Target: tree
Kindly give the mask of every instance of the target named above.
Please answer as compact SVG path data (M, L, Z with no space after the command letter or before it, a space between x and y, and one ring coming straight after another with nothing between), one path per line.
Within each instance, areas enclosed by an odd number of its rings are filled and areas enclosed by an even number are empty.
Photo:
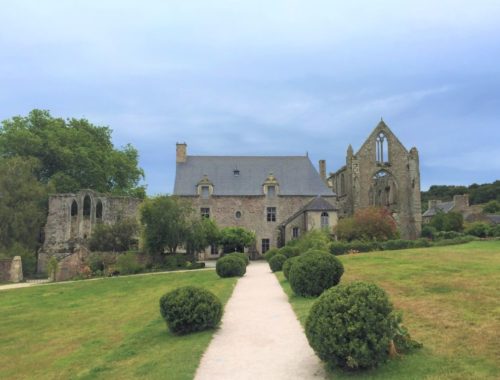
M0 250L10 256L19 255L23 256L23 266L25 273L31 273L35 270L36 252L41 243L41 229L46 218L47 198L50 187L37 181L35 174L40 169L40 163L34 158L13 157L11 158L0 158Z
M198 214L190 219L190 227L187 234L185 243L186 253L196 255L207 247L214 244L218 244L220 237L220 232L216 224L213 220L206 218L199 218Z
M486 213L490 214L494 214L500 211L500 202L496 200L490 200L483 208L483 212Z
M340 220L335 228L335 232L340 239L349 241L354 240L374 240L381 241L396 238L398 235L396 222L388 209L377 207L368 207L366 208L357 210L352 218L345 218Z
M92 234L89 242L89 246L92 251L106 251L123 252L129 250L136 241L136 237L139 227L137 221L132 218L127 218L118 221L113 224L97 224Z
M461 232L463 229L463 218L462 214L456 212L452 212L446 213L440 211L431 219L430 224L433 227L438 231L452 231Z
M160 195L152 198L146 199L141 209L141 222L144 227L144 236L145 244L150 253L157 254L164 254L165 250L172 254L175 254L179 246L185 243L190 233L190 216L193 211L186 201L173 196Z
M244 248L250 246L255 243L256 238L254 233L243 228L239 227L226 227L221 230L221 235L220 242L224 248L224 253L236 252L243 252Z
M138 167L138 151L130 145L126 145L121 150L115 149L111 141L111 130L107 127L93 125L86 119L69 119L53 118L48 111L34 109L25 117L19 116L3 121L0 130L0 157L5 158L18 156L28 158L35 158L41 163L35 173L38 180L43 184L52 183L56 192L74 192L84 188L88 188L102 192L134 196L143 198L145 194L144 186L139 186L139 181L144 178L143 170Z

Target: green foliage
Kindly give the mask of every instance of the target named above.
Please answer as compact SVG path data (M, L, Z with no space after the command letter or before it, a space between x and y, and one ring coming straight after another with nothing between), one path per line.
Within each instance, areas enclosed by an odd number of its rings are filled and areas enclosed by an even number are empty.
M34 251L25 247L22 243L15 242L8 249L4 249L0 251L0 258L12 258L16 256L20 256L21 258L23 274L24 276L28 276L32 275L36 272L37 262L36 256Z
M435 236L437 232L437 229L431 225L430 225L427 224L422 227L421 236L425 238L433 239Z
M244 261L246 265L249 265L250 261L248 255L246 253L238 252L233 252L227 255L230 255L235 256L240 258Z
M500 200L490 200L483 208L483 212L489 214L495 214L499 212L500 212Z
M411 248L415 247L413 241L409 240L404 240L398 239L396 240L390 240L385 242L381 244L383 250L392 250L405 249Z
M227 255L218 259L216 263L216 271L219 276L223 278L232 277L239 277L243 276L246 272L246 264L245 260L240 257L233 255Z
M435 234L435 239L438 240L442 240L453 239L464 236L463 233L454 231L440 231Z
M300 247L287 245L279 249L279 253L287 257L288 258L295 257L300 255L300 249L298 248Z
M330 253L334 255L342 255L348 252L351 248L350 249L350 245L348 242L340 241L335 241L331 243L330 248Z
M432 246L438 247L442 246L455 245L467 243L472 241L476 239L475 237L471 236L460 236L455 238L447 239L440 240L433 242Z
M92 273L101 275L106 272L107 268L116 264L116 254L109 252L92 252L86 259L86 263L89 267Z
M298 260L300 256L295 256L290 258L289 258L283 263L282 270L284 275L287 280L289 279L289 272L294 263Z
M305 325L306 335L311 346L319 357L333 367L354 370L374 367L386 361L388 357L388 349L392 338L395 334L394 323L391 316L393 308L384 290L375 285L361 282L353 282L346 285L341 285L330 289L324 292L313 305Z
M403 324L402 316L402 312L398 311L393 311L390 319L393 325L392 329L394 332L392 339L394 343L397 353L402 354L408 354L414 351L423 347L422 343L420 343L412 339L410 334L407 328Z
M190 232L190 215L192 212L190 205L185 201L173 196L160 195L155 197L146 199L141 208L141 223L144 225L143 232L145 244L149 252L153 254L163 254L165 250L172 254L176 253L178 247L185 242Z
M302 253L312 249L322 250L325 251L329 251L331 242L331 238L329 233L324 229L316 229L310 231L303 235L298 239L291 241L296 243L293 245L299 253Z
M352 218L345 218L340 220L334 230L334 231L339 239L348 241L357 240L363 240L368 241L373 240L382 241L396 238L398 235L396 223L389 211L384 208L374 207L369 207L357 210Z
M49 259L49 260L47 264L47 270L49 278L53 281L55 281L59 266L57 259L53 256Z
M271 258L280 253L279 249L277 248L270 248L264 255L264 259L269 262Z
M368 252L376 250L378 250L380 246L379 243L370 241L364 241L354 240L349 243L349 250L360 252Z
M137 259L137 255L133 252L126 252L128 253L119 254L116 260L116 270L122 275L139 273L144 267L139 263Z
M248 247L254 244L256 238L254 233L243 228L239 227L225 227L221 231L220 243L223 245L225 253L236 252L242 252L246 246Z
M491 226L487 223L481 222L474 222L470 224L464 230L465 234L474 236L482 238L484 238L492 235L492 230Z
M131 249L133 244L136 244L137 240L136 237L138 232L139 226L136 220L132 218L127 218L118 221L113 224L106 224L100 223L95 226L89 241L89 248L93 251L108 251L123 252Z
M275 255L269 260L269 265L272 272L276 272L281 271L284 263L287 259L287 257L279 253Z
M421 193L422 206L426 209L429 201L430 200L438 199L444 201L451 201L454 195L469 194L469 198L470 204L480 204L495 200L500 201L500 179L490 184L473 184L467 187L465 186L450 186L434 185L429 188L429 190Z
M0 130L0 157L12 157L35 158L40 162L40 166L36 172L38 180L43 184L52 183L56 192L74 192L84 188L89 188L101 192L127 195L139 197L145 197L144 187L138 186L139 182L144 176L143 170L138 167L138 151L130 145L126 145L121 150L115 149L111 141L111 131L108 127L96 126L85 119L65 119L52 117L48 111L38 110L33 110L25 117L19 116L3 121Z
M217 326L221 319L223 311L221 302L213 293L202 288L191 286L185 286L172 291L162 296L160 300L160 311L161 315L165 320L171 332L179 335L213 328Z
M200 219L198 215L194 215L188 222L190 225L187 231L185 241L186 252L193 255L200 252L210 245L217 245L220 240L220 232L216 224L212 219L206 218L202 218Z
M431 219L430 224L433 227L438 231L454 231L459 232L463 230L463 218L462 214L456 212L442 213L444 212L439 212Z
M289 280L291 287L295 294L302 296L318 296L325 290L338 284L344 271L342 263L334 256L326 252L311 252L302 255L294 262L289 271Z

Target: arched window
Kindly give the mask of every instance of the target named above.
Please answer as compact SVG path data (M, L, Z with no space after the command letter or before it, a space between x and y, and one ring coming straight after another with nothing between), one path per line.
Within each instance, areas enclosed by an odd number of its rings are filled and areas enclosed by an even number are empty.
M376 162L380 163L384 163L389 162L389 158L388 156L389 152L388 147L388 142L386 137L384 133L380 132L382 133L379 133L376 139Z
M329 226L329 214L326 212L322 212L321 217L321 228L328 228Z
M91 213L91 199L89 195L87 195L84 197L83 210L83 216L85 217L89 217Z
M72 216L77 216L78 214L78 206L76 201L74 200L73 199L71 206L71 216L74 217Z
M101 200L98 200L96 206L96 219L102 220L103 212L103 206Z

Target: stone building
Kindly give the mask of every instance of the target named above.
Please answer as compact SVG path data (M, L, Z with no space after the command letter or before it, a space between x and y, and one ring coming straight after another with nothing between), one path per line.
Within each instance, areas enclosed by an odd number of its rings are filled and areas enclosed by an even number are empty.
M44 273L49 256L54 255L61 260L75 253L81 254L80 249L91 235L93 230L97 224L102 223L112 224L121 218L138 217L138 210L141 200L135 198L102 194L89 190L82 190L76 193L56 194L49 196L49 204L47 222L44 229L44 243L38 257L38 271Z
M420 177L419 166L419 157L417 149L413 147L408 151L382 120L355 154L350 144L347 150L346 165L328 177L328 184L338 196L338 204L341 217L353 215L356 210L370 206L386 207L390 210L397 223L402 239L414 239L420 237L421 227Z
M440 200L429 200L428 205L428 209L422 214L423 223L429 223L436 214L440 212L446 213L451 212L456 212L460 213L465 217L472 213L470 209L469 202L469 198L467 193L463 195L455 195L452 201L444 202Z
M187 144L177 144L176 157L176 171L174 194L191 200L193 207L204 217L213 218L220 227L237 226L256 232L256 246L250 249L250 253L255 257L273 247L281 246L287 241L313 228L327 228L331 230L337 220L336 199L335 195L318 173L307 156L197 156L187 155ZM208 256L215 257L219 253L213 249Z

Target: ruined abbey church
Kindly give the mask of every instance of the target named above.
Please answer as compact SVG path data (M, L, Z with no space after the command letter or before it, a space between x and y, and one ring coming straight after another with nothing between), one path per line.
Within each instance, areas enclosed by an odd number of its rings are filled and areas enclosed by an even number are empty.
M313 229L325 228L332 232L339 218L350 216L359 209L373 205L388 208L396 221L402 238L414 239L420 236L421 219L419 159L417 149L413 147L408 151L384 122L380 122L356 153L349 144L345 165L335 172L327 175L325 159L319 161L319 173L307 156L206 156L188 155L186 143L176 145L176 168L174 194L190 201L194 209L203 217L213 219L220 227L239 226L255 232L257 244L248 251L255 258L273 247L279 247ZM140 204L139 200L123 197L112 197L86 190L73 194L59 194L51 196L49 202L49 212L45 233L46 239L38 261L41 271L50 256L74 251L90 236L96 223L113 223L121 216L137 216ZM217 246L206 250L206 258L217 257L219 253Z

